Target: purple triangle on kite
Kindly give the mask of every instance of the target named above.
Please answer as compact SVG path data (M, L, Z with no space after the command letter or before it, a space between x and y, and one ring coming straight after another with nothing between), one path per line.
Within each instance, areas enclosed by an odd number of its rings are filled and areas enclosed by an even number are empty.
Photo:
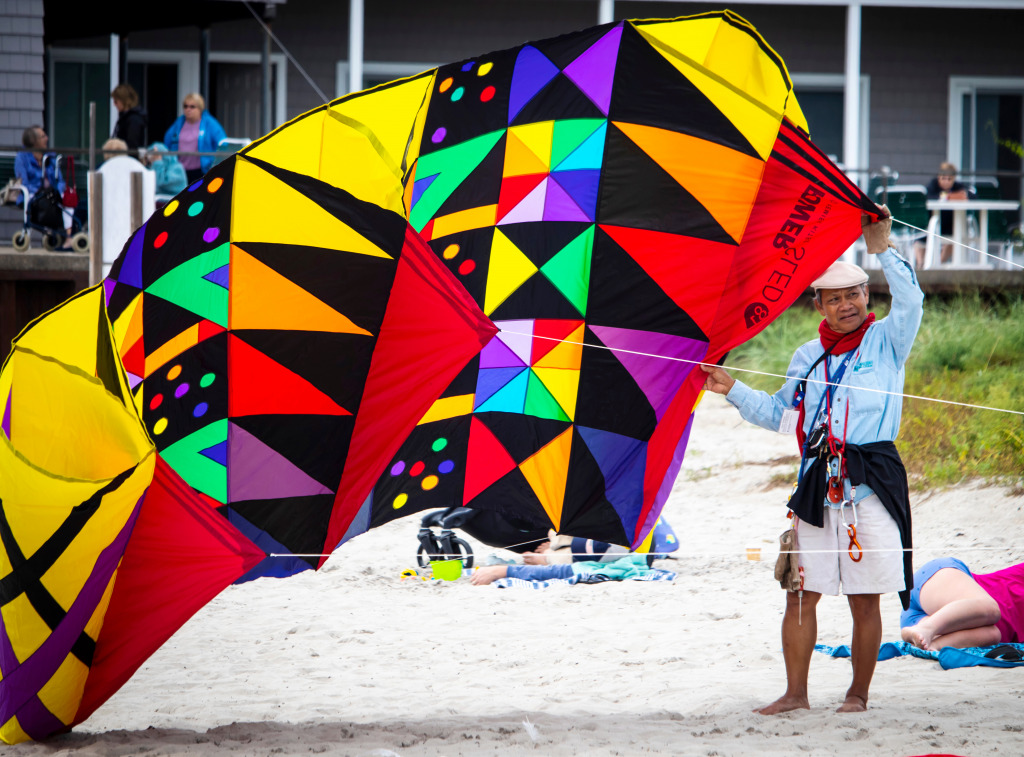
M515 378L527 368L523 367L514 367L479 370L475 393L474 406L479 407L491 397Z
M600 170L573 170L552 173L550 177L552 184L556 184L567 193L571 200L580 210L588 221L594 221L596 212L600 179ZM553 191L549 187L549 194Z
M517 57L512 76L509 95L508 123L511 124L523 107L559 73L559 68L535 47L527 45L522 48Z
M548 182L547 177L498 222L498 226L515 223L536 222L547 220L544 216L545 198Z
M606 115L609 111L613 78L623 26L619 25L612 29L580 56L565 68L564 73Z
M230 264L226 264L202 277L205 279L226 289L229 289L229 282Z
M412 198L412 206L415 207L421 196L438 177L441 174L435 174L435 175L422 178L415 181Z
M209 459L222 465L227 466L227 440L202 450L200 450L200 454Z
M545 200L544 215L544 221L575 221L592 222L593 218L589 217L558 183L554 182L554 176L550 175L548 181L548 187Z
M616 511L624 524L637 522L642 506L647 446L645 442L610 432L577 425L577 430L594 458L605 479L606 497Z
M480 368L485 369L515 367L519 368L526 367L527 363L521 358L501 339L499 334L488 342L480 354Z
M146 224L144 224L133 236L123 259L117 278L119 282L130 285L139 289L143 289L142 274L142 258Z
M506 344L525 365L531 365L534 324L533 320L508 320L494 323L500 330L497 337Z
M320 494L329 494L333 492L309 476L279 453L251 434L232 422L229 426L228 451L228 502L256 499L269 499Z
M11 438L11 414L12 394L9 392L5 405L5 409L0 427L3 431L6 437L9 439Z
M695 368L694 361L700 361L707 352L708 344L702 341L660 333L591 325L591 329L606 346L612 348L612 352L634 379L649 401L659 422L688 374Z
M102 282L104 291L105 303L108 307L117 282L114 279L106 278Z
M128 379L129 387L130 389L134 390L136 386L143 381L143 378L132 373L126 370L126 375Z

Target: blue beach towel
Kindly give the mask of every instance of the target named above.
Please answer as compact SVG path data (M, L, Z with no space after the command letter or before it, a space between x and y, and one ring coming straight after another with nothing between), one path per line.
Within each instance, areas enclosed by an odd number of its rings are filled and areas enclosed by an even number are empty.
M523 588L539 590L561 585L566 586L582 583L596 583L624 579L610 577L599 573L578 573L569 578L559 579L529 580L514 578L501 578L494 581L493 585L499 588ZM640 581L669 581L674 580L677 574L674 572L657 569L653 569L641 574L628 577L623 580Z
M960 648L946 647L937 652L920 649L904 641L882 643L877 660L882 661L906 655L937 661L944 670L977 666L1004 667L1024 667L1024 644L1003 644L985 647ZM850 645L833 646L817 644L814 651L838 658L850 658ZM1000 657L1017 657L1020 659L1000 659ZM1000 650L994 656L988 657L994 650Z

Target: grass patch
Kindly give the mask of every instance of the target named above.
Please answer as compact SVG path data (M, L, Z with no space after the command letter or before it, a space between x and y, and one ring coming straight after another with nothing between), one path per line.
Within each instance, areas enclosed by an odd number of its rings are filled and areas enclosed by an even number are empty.
M974 296L926 299L922 325L907 364L905 394L1024 412L1024 397L1020 392L1024 375L1024 297L1017 295L990 300ZM1008 482L1020 482L1024 476L1024 416L909 398L905 399L898 445L905 463L917 486L946 485L970 477L987 477ZM821 318L814 309L800 306L790 308L755 339L735 349L726 360L728 365L783 375L797 346L815 337ZM781 385L782 379L736 371L735 375L752 387L773 393ZM888 313L887 303L875 303L873 309L879 319Z

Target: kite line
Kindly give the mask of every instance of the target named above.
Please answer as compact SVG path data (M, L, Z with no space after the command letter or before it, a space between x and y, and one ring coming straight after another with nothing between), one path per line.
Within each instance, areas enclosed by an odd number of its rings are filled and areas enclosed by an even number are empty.
M794 378L786 375L732 366L721 365L682 358L619 348L613 348L608 346L578 342L503 329L498 330L503 333L529 337L533 339L542 339L575 345L631 354L634 355L687 363L699 366L719 367L731 370L784 379L788 381ZM854 389L907 398L916 399L976 409L993 411L1024 416L1024 411L1020 411L935 398L864 387L851 386L847 389ZM826 381L807 378L807 383L815 383L836 387L840 385Z
M1024 265L1016 263L1011 259L1004 258L987 252L951 238L945 237L935 232L931 232L899 219L893 218L893 220L907 227L923 233L929 235L933 236L941 240L981 254L1015 267L1024 269Z
M248 0L242 0L245 6L267 34L306 80L326 105L330 101L301 65L294 57L283 43L275 36L270 28L260 17L252 7Z

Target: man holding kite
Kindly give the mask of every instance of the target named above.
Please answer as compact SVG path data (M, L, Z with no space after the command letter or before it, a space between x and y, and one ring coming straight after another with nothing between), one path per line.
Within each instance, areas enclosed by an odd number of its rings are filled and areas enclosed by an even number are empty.
M878 321L868 311L868 275L857 265L837 261L812 283L815 307L823 317L818 338L804 344L794 353L784 386L773 395L751 389L719 367L705 366L707 390L725 395L746 420L770 430L795 431L802 451L799 485L789 502L799 566L799 589L789 592L781 630L788 685L784 696L757 711L768 715L809 707L807 691L808 671L817 633L815 608L822 594L847 594L853 620L852 656L853 681L838 712L864 712L881 640L880 594L898 591L905 608L912 584L910 507L906 473L894 444L900 425L905 364L922 319L923 295L911 266L888 243L892 219L882 205L883 219L871 224L865 215L863 233L868 253L877 255L892 295L891 314Z

